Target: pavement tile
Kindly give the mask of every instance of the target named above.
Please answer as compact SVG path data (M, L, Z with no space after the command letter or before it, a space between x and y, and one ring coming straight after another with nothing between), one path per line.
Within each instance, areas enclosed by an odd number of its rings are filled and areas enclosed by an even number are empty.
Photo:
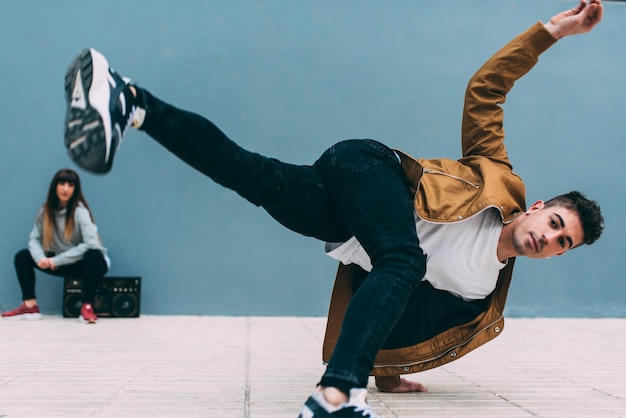
M100 319L97 325L85 326L75 320L45 315L43 321L23 322L0 321L0 418L90 417L107 418L167 417L264 418L296 417L304 400L309 396L324 370L320 360L325 318L263 317L144 316L138 318ZM377 392L371 378L369 404L384 418L425 417L626 417L626 319L508 319L502 336L458 361L440 368L404 377L424 383L430 391L418 394L394 394Z

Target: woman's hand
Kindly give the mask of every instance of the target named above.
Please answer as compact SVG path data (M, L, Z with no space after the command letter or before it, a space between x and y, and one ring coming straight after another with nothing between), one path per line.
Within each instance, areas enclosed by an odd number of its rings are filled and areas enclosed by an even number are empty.
M57 266L55 264L53 260L53 258L42 258L37 262L37 266L41 269L45 270L46 269L52 270L56 270Z

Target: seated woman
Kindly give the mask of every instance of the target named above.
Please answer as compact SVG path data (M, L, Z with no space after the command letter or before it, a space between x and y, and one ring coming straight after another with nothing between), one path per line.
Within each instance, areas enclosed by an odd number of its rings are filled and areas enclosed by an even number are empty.
M83 302L80 312L79 320L84 323L96 323L97 317L93 310L93 303L97 287L109 268L110 264L106 249L102 244L88 204L81 191L80 178L74 170L62 169L57 172L51 181L45 203L37 212L34 228L30 234L28 249L23 249L16 254L14 262L18 280L21 288L23 303L18 307L1 315L4 320L38 320L42 317L37 302L35 292L35 268L51 275L65 277L81 278L83 285Z

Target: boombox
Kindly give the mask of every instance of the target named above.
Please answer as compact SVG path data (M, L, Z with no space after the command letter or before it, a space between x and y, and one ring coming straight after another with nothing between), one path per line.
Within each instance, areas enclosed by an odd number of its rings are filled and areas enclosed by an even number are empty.
M139 317L140 309L140 299L141 277L104 277L96 292L93 305L95 314L99 317ZM63 301L63 317L78 317L82 303L82 278L64 278Z

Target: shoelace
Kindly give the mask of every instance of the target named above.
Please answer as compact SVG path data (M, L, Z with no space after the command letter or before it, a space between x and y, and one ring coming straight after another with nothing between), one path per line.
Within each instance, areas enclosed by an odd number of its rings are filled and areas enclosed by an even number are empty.
M360 405L355 407L355 412L360 412L362 417L375 417L374 412L370 405L366 403L367 404Z
M125 134L128 129L133 123L134 115L137 110L137 106L136 105L132 105L131 108L127 118L126 124L122 132L122 134Z
M120 129L120 125L117 123L114 124L114 129L116 129L119 138L122 138L125 134L126 132L133 123L134 118L134 114L137 110L137 107L138 106L135 105L131 106L130 111L128 114L126 123L123 129ZM118 149L121 144L121 141L119 141L118 145Z
M131 94L124 90L119 93L117 106L121 106L121 110L122 114L127 114L127 119L125 125L122 129L116 124L120 138L125 134L129 127L133 125L134 117L136 111L138 107L136 104L131 105L129 109L126 108L127 104L126 94ZM124 81L124 89L127 89L128 83L127 78L122 78Z
M349 404L354 408L354 412L363 417L380 418L378 414L376 414L366 400L367 393L368 393L366 389L358 389L354 388L350 390L350 395Z

